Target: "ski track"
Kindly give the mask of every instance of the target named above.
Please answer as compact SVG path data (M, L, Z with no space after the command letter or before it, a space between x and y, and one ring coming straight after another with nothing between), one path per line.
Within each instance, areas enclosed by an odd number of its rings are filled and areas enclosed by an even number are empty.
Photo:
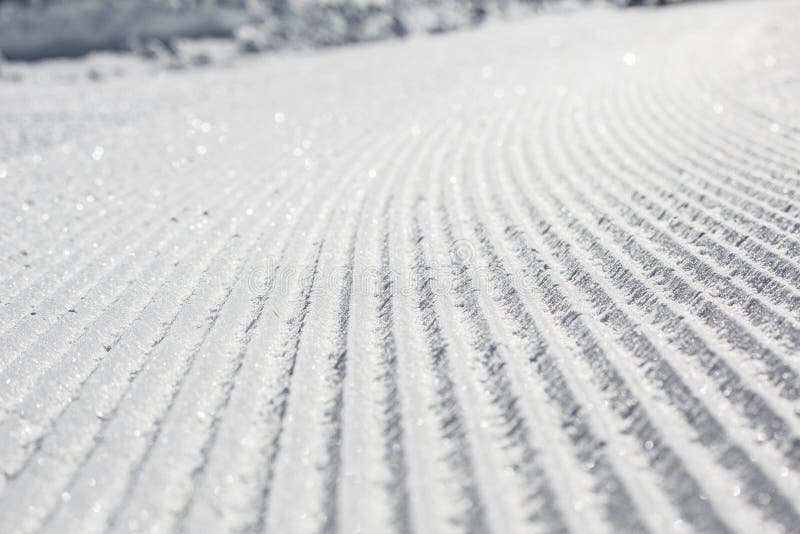
M70 132L54 143L35 120L21 122L13 145L0 152L0 533L499 533L800 533L800 50L800 5L789 0L695 3L658 10L591 9L493 25L477 31L314 53L296 53L244 60L235 66L89 82L61 81L26 92L26 81L0 83L0 97L17 108L0 112L9 129L28 115Z

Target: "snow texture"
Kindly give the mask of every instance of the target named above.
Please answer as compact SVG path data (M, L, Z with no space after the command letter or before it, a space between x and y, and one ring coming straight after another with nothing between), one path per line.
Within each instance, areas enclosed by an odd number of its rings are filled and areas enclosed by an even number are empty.
M626 11L598 8L495 25L475 31L333 50L253 57L224 68L132 73L119 79L0 80L0 533L26 533L499 533L800 533L800 37L800 3L785 0L706 3Z

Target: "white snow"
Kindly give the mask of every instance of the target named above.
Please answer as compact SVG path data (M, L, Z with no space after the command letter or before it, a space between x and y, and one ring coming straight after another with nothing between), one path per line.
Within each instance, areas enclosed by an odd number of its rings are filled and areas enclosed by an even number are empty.
M114 55L12 68L22 76L0 78L0 506L0 533L235 532L307 533L796 532L800 519L800 207L796 200L800 181L799 4L788 0L701 3L641 10L590 9L486 26L474 31L338 49L245 57L229 64L182 70L141 69Z

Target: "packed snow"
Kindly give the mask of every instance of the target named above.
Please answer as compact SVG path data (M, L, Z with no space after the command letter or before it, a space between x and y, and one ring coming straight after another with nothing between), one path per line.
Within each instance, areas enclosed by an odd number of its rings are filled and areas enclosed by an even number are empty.
M657 9L620 10L596 7L491 24L476 30L316 51L255 55L189 69L134 68L131 59L110 54L0 68L0 435L0 533L29 533L520 533L800 533L800 48L800 4L791 0L692 3Z

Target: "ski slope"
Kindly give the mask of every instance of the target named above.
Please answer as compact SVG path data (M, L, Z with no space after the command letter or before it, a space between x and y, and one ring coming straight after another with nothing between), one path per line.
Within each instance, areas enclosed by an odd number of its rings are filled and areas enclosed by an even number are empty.
M700 3L669 8L620 11L596 8L405 42L260 57L221 67L104 79L0 82L0 533L486 533L800 533L800 4L787 0Z

